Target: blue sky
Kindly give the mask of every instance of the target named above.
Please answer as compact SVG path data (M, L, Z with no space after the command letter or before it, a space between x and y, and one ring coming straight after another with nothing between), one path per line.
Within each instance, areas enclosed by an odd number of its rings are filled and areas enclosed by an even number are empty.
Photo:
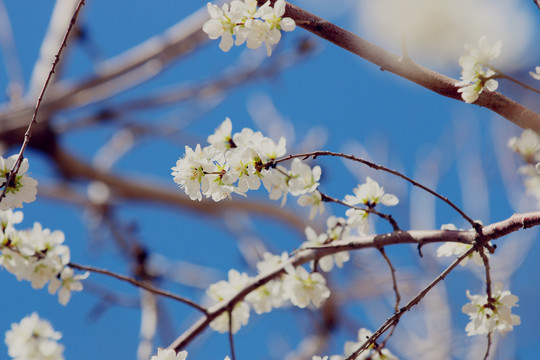
M169 171L186 146L202 141L228 116L237 132L245 126L286 135L291 153L303 142L312 150L331 150L365 156L436 188L485 224L502 220L517 212L535 210L535 200L522 200L521 180L504 159L513 158L505 144L509 136L521 133L518 127L482 108L442 97L385 71L300 29L285 36L274 56L286 56L294 44L306 37L314 42L315 54L283 71L229 90L220 96L154 110L129 113L129 119L146 124L188 124L177 138L145 137L114 165L114 172L137 179L152 179L157 186L175 187ZM213 281L225 278L228 269L234 268L252 273L235 244L242 235L255 235L277 252L294 250L303 240L302 234L284 224L275 224L262 216L243 216L239 233L230 230L231 218L203 218L193 212L139 203L118 204L115 215L124 225L137 224L133 234L155 254L154 261L159 262L158 254L177 262L187 261L210 269ZM0 275L4 295L0 301L0 329L4 331L34 310L51 321L55 329L62 332L66 359L135 359L140 315L136 306L112 306L96 317L98 285L121 294L130 302L137 301L138 289L93 273L89 279L91 291L75 294L66 308L45 290L35 291L3 270ZM137 0L129 3L118 1L88 1L81 19L100 56L90 55L81 44L71 49L62 78L75 81L92 74L95 59L113 57L171 26L200 7L205 3L165 0L152 2ZM322 191L341 199L369 174L402 200L392 213L403 228L438 228L445 223L467 226L454 211L393 178L327 157L318 161L323 168ZM499 240L501 262L507 256L521 259L519 268L511 275L511 291L520 297L518 313L523 323L501 341L497 359L530 358L540 350L535 335L540 318L537 307L539 272L535 258L540 254L534 229ZM236 47L226 54L219 50L217 42L210 42L198 51L173 64L158 77L102 103L58 114L53 120L57 124L66 124L96 110L172 88L210 80L229 68L240 69L239 61L255 62L265 54ZM109 237L97 241L85 226L83 208L39 196L37 201L24 207L25 227L38 220L45 227L64 231L74 262L108 268L127 275L131 270ZM279 359L279 349L294 346L301 338L291 327L310 328L308 311L288 309L261 316L253 315L249 325L235 336L239 359ZM29 0L5 3L11 22L25 81L28 82L54 2ZM468 319L459 309L467 300L464 291L482 292L482 279L461 268L444 281L449 296L455 348L472 344L462 331ZM116 125L101 125L73 132L61 139L64 147L88 162L117 129ZM418 259L414 248L402 246L386 250L406 280L419 278L422 272L432 272L434 277L444 266L433 259ZM390 305L379 309L381 299L369 299L342 310L357 323L375 329L391 312ZM227 337L208 331L189 348L191 359L223 359L229 352ZM342 12L303 2L298 3L346 28L361 32L353 1L344 2ZM179 335L198 316L183 305L164 300L173 335ZM43 185L58 177L49 160L38 152L29 150L30 172ZM535 46L539 40L536 34L521 67L511 69L511 74L527 81L527 71L540 62ZM501 92L540 111L539 99L501 81ZM202 300L204 290L163 281L163 286L193 299ZM537 35L540 12L530 0L523 8L535 13ZM446 75L459 78L457 59L454 66L442 68ZM338 330L340 340L352 339L355 333L344 327ZM290 199L286 207L307 218L307 213ZM345 272L331 275L336 284L346 284ZM342 217L345 209L329 206L326 211ZM331 344L328 354L342 352L342 343ZM73 187L85 194L87 184L79 181ZM277 116L261 110L263 104L275 108ZM1 70L0 87L7 85L7 74ZM253 194L254 198L266 200L265 190ZM0 346L0 359L8 354L3 342ZM357 255L360 262L369 261L369 255ZM324 225L324 217L316 218L314 225ZM158 339L158 345L167 345L171 339ZM399 355L399 348L390 341L389 347ZM380 222L376 229L388 231ZM411 312L410 318L418 317L420 312ZM457 351L454 358L465 358ZM392 299L383 298L386 306Z

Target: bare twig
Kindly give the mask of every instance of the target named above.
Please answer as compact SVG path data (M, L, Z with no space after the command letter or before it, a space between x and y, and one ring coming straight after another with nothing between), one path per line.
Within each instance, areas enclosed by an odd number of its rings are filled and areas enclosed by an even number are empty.
M29 143L32 133L33 127L36 123L37 115L46 90L51 79L55 71L57 64L59 63L62 52L66 45L68 37L76 22L79 13L82 7L85 3L85 0L80 0L71 19L69 26L65 34L49 73L38 98L32 118L25 134L24 140L18 155L17 159L14 164L7 177L6 184L0 197L0 202L5 198L8 187L12 182L18 172L24 156L24 152Z
M381 254L386 262L389 268L391 273L392 281L394 292L396 296L396 301L394 306L395 312L399 311L399 305L401 298L399 290L397 284L396 274L396 270L387 255L383 247L382 247L378 249Z
M167 297L183 303L192 307L205 314L207 313L207 310L194 302L186 298L182 297L161 289L155 287L146 283L124 275L118 274L108 270L73 263L69 263L68 266L76 269L98 273L110 276L120 280L125 281L133 285L144 289L155 294Z
M228 333L229 345L230 343L231 356L232 360L236 360L235 350L234 346L234 342L232 326L233 321L232 318L232 308L228 310L228 317L229 315L228 321L229 329Z
M505 74L499 70L495 68L491 67L497 74L492 77L493 78L501 78L506 79L519 85L526 89L534 92L540 94L540 90L538 89L528 85L512 77Z

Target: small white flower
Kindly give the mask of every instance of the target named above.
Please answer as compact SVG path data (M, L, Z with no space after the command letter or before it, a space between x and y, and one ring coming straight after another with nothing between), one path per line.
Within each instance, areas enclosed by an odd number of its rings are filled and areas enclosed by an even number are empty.
M26 174L29 166L27 159L23 159L18 172L10 184L7 185L6 196L0 200L0 211L4 211L16 207L22 207L24 203L29 203L35 201L37 192L37 181ZM0 178L1 179L0 193L4 191L10 172L18 157L18 155L13 155L6 159L0 156Z
M227 117L220 126L216 129L215 133L209 136L207 140L209 144L213 145L216 149L220 151L224 151L230 149L233 145L231 133L232 129L232 124L231 119Z
M518 297L511 294L509 290L502 291L503 284L499 282L494 282L492 288L492 301L488 301L487 295L471 295L467 289L467 296L471 302L464 305L461 312L468 314L471 321L466 326L467 335L469 336L489 333L494 331L498 331L503 335L507 332L513 330L513 326L520 325L520 317L511 313L511 308L517 305Z
M311 247L316 247L328 244L336 240L340 240L344 230L343 223L337 219L344 220L333 216L327 220L328 229L326 233L318 235L311 227L306 227L305 230L307 241L301 245L302 248ZM328 272L332 270L334 263L340 268L350 259L349 253L346 250L332 255L328 255L323 257L318 260L318 264L323 271Z
M56 342L62 337L61 333L55 331L48 321L40 319L36 312L31 315L23 318L20 323L13 323L10 330L6 332L5 339L8 349L8 354L15 360L64 360L63 353L64 347Z
M49 294L53 294L60 288L58 295L60 304L65 305L69 302L71 295L72 291L83 291L83 286L80 280L83 280L89 277L89 271L79 275L74 275L73 269L69 267L64 267L61 272L59 278L57 277L52 278L49 284L48 289Z
M311 303L318 308L330 295L330 291L326 286L326 280L320 273L309 273L302 267L293 268L292 266L286 268L287 274L284 279L284 297L290 300L292 304L301 308L305 308Z
M303 207L307 206L311 206L310 210L309 219L313 219L316 217L317 213L322 214L324 213L324 205L321 194L318 190L316 190L307 194L301 195L298 199L297 203Z
M536 66L535 68L535 72L529 72L530 76L537 80L540 80L540 66Z
M366 183L360 185L356 187L353 191L355 195L354 196L350 195L345 195L345 202L350 205L363 204L371 208L375 206L379 203L388 206L393 206L399 203L398 198L394 195L385 193L383 187L379 186L379 184L369 177L366 178Z
M174 350L170 349L165 349L159 348L158 351L157 355L152 356L150 360L186 360L187 358L188 352L186 351L181 351L177 353Z
M292 160L291 169L288 173L288 179L287 183L289 192L294 196L298 196L306 193L310 193L316 190L319 185L319 181L321 176L321 169L319 165L312 168L308 165L303 163L300 159L296 158Z
M535 163L540 161L540 137L537 133L529 129L525 129L519 137L512 137L508 142L508 147L523 157L525 162L530 163Z
M209 180L206 174L215 172L216 168L212 160L212 159L215 154L215 147L207 147L203 148L198 144L194 150L187 146L185 148L185 153L184 157L178 160L175 167L172 168L174 180L180 187L184 189L187 195L193 200L202 200L201 189L201 185L203 188L203 192L209 188Z

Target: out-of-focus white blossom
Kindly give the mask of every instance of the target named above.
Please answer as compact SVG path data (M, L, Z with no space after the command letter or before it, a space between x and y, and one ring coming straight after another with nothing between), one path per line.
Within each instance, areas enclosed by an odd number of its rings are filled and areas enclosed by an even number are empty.
M5 341L8 348L8 354L15 360L64 360L63 353L64 347L57 342L62 336L61 333L55 331L49 322L42 319L35 312L28 316L22 319L20 323L13 323L10 330L5 333Z
M307 241L302 244L302 248L311 247L317 247L329 244L336 240L340 240L347 236L349 232L349 230L344 219L331 216L327 219L327 233L318 234L310 227L305 227L305 233ZM318 264L323 271L328 272L332 270L334 263L340 268L350 259L349 253L346 250L332 255L328 255L323 257L318 260Z
M186 360L187 358L188 352L186 351L181 351L177 353L174 350L170 349L165 349L159 348L158 351L157 355L152 356L149 360Z
M295 23L293 19L289 18L283 18L285 11L286 4L284 0L279 0L274 3L273 8L270 2L266 2L263 6L257 9L257 1L253 0L234 0L230 4L226 3L221 8L210 3L207 4L207 9L211 17L203 26L203 31L208 34L210 39L217 39L221 37L220 48L227 53L234 44L238 46L246 42L248 47L253 49L258 48L264 43L269 57L273 51L271 46L279 43L281 36L281 30L286 31L293 31L295 27Z
M461 81L454 85L459 87L458 92L462 94L463 100L468 103L473 103L478 99L479 95L485 88L491 91L495 91L498 87L498 83L493 77L497 74L490 66L490 61L500 55L502 45L502 41L497 41L494 45L490 45L486 36L482 36L479 41L479 46L476 48L468 44L464 45L469 55L460 56L459 63L462 68L462 72Z
M540 80L540 66L536 66L535 68L535 72L529 72L530 76L537 80Z
M522 156L525 162L530 163L536 163L540 161L540 137L537 133L530 129L525 129L519 137L512 137L508 142L508 147L514 151Z
M485 334L497 331L504 335L506 333L513 330L513 326L520 325L520 317L511 313L511 308L517 305L518 297L511 294L509 290L502 291L504 285L498 281L492 284L492 298L490 302L487 295L471 295L467 289L467 296L471 302L464 305L462 311L468 315L471 321L466 326L467 336Z
M284 279L284 283L283 287L285 292L285 296L290 300L292 304L301 308L305 308L311 303L316 307L320 307L325 300L330 296L330 291L326 286L326 279L318 272L309 273L302 267L293 268L291 265L290 267L286 267L287 275Z
M306 206L311 206L310 210L309 219L311 220L316 217L317 213L322 214L324 213L324 205L321 194L319 191L316 190L310 193L301 195L298 199L297 203L301 206L305 207Z
M437 248L437 257L445 257L454 256L458 257L462 255L466 252L471 249L472 245L471 244L467 244L455 242L447 242ZM465 266L471 258L475 264L480 266L484 266L483 260L479 253L475 251L471 253L468 257L464 258L460 263L461 266ZM447 230L454 231L458 230L454 224L445 224L441 226L441 230ZM483 249L485 256L489 258L489 251L485 248Z
M237 294L239 290L243 289L249 280L249 277L244 273L240 273L234 269L229 271L229 281L225 281L223 280L211 285L207 290L207 294L219 304L229 300ZM241 301L236 303L231 313L232 319L232 327L231 331L235 333L243 326L247 324L249 317L249 306L245 301ZM211 328L221 333L229 331L229 312L224 312L209 324Z
M29 203L35 201L37 192L37 181L26 174L29 166L27 159L23 159L17 174L13 179L11 183L7 185L7 190L5 190L10 171L17 159L19 155L13 155L6 159L0 156L0 178L2 179L0 189L0 193L6 191L4 198L0 200L0 211L4 211L13 208L18 208L23 206L23 203Z

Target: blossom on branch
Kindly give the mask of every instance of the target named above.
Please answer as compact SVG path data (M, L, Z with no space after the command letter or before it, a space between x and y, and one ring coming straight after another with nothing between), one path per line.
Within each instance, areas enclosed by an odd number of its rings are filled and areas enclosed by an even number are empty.
M437 257L445 257L454 256L458 257L470 250L473 245L456 242L446 242L437 249ZM482 257L477 251L475 251L461 261L459 265L465 266L471 258L476 265L483 266L484 264ZM446 224L441 226L441 230L458 231L457 227L453 224ZM483 250L485 256L489 258L489 252L485 247Z
M462 72L461 81L455 84L456 87L459 87L458 92L462 94L463 100L468 103L473 103L478 99L479 95L485 88L491 91L495 91L498 87L498 83L494 78L497 74L491 67L489 62L500 55L502 45L502 41L497 41L493 46L488 43L486 36L482 36L479 41L479 47L476 48L466 43L465 48L469 54L460 57L459 63L462 68Z
M267 51L267 55L271 57L272 49L271 45L276 45L281 40L281 30L286 31L293 31L295 27L295 23L293 19L289 18L283 18L285 11L286 4L284 0L275 1L273 8L269 1L258 9L256 0L234 0L230 4L226 3L221 8L210 3L207 4L207 9L211 19L203 24L203 31L208 34L210 39L216 39L221 38L219 47L227 53L234 44L238 46L246 42L248 48L254 49L258 48L264 43Z
M385 193L383 188L375 181L369 177L366 178L366 183L357 186L353 191L355 195L346 195L344 202L350 205L364 204L370 208L374 207L380 203L387 206L393 206L398 204L399 200L395 195Z
M8 354L15 360L64 360L63 354L64 346L56 342L62 337L61 333L54 331L51 325L48 321L40 319L36 312L31 315L23 318L20 323L13 323L10 330L5 333L5 342L8 348Z
M6 159L0 156L0 178L3 179L0 188L0 194L5 190L5 197L0 200L0 211L4 211L16 207L22 207L24 203L29 203L35 201L37 192L37 181L26 174L29 166L28 161L26 158L22 160L17 174L13 178L10 184L6 185L11 169L14 165L19 155L13 155Z
M471 321L466 326L467 335L470 336L490 333L497 331L504 335L506 333L513 330L513 326L520 325L520 317L511 313L511 308L517 305L518 297L511 294L509 290L502 291L504 285L499 282L495 282L492 287L492 298L489 300L487 295L471 295L467 289L467 296L471 302L466 304L462 307L462 311L468 315Z

